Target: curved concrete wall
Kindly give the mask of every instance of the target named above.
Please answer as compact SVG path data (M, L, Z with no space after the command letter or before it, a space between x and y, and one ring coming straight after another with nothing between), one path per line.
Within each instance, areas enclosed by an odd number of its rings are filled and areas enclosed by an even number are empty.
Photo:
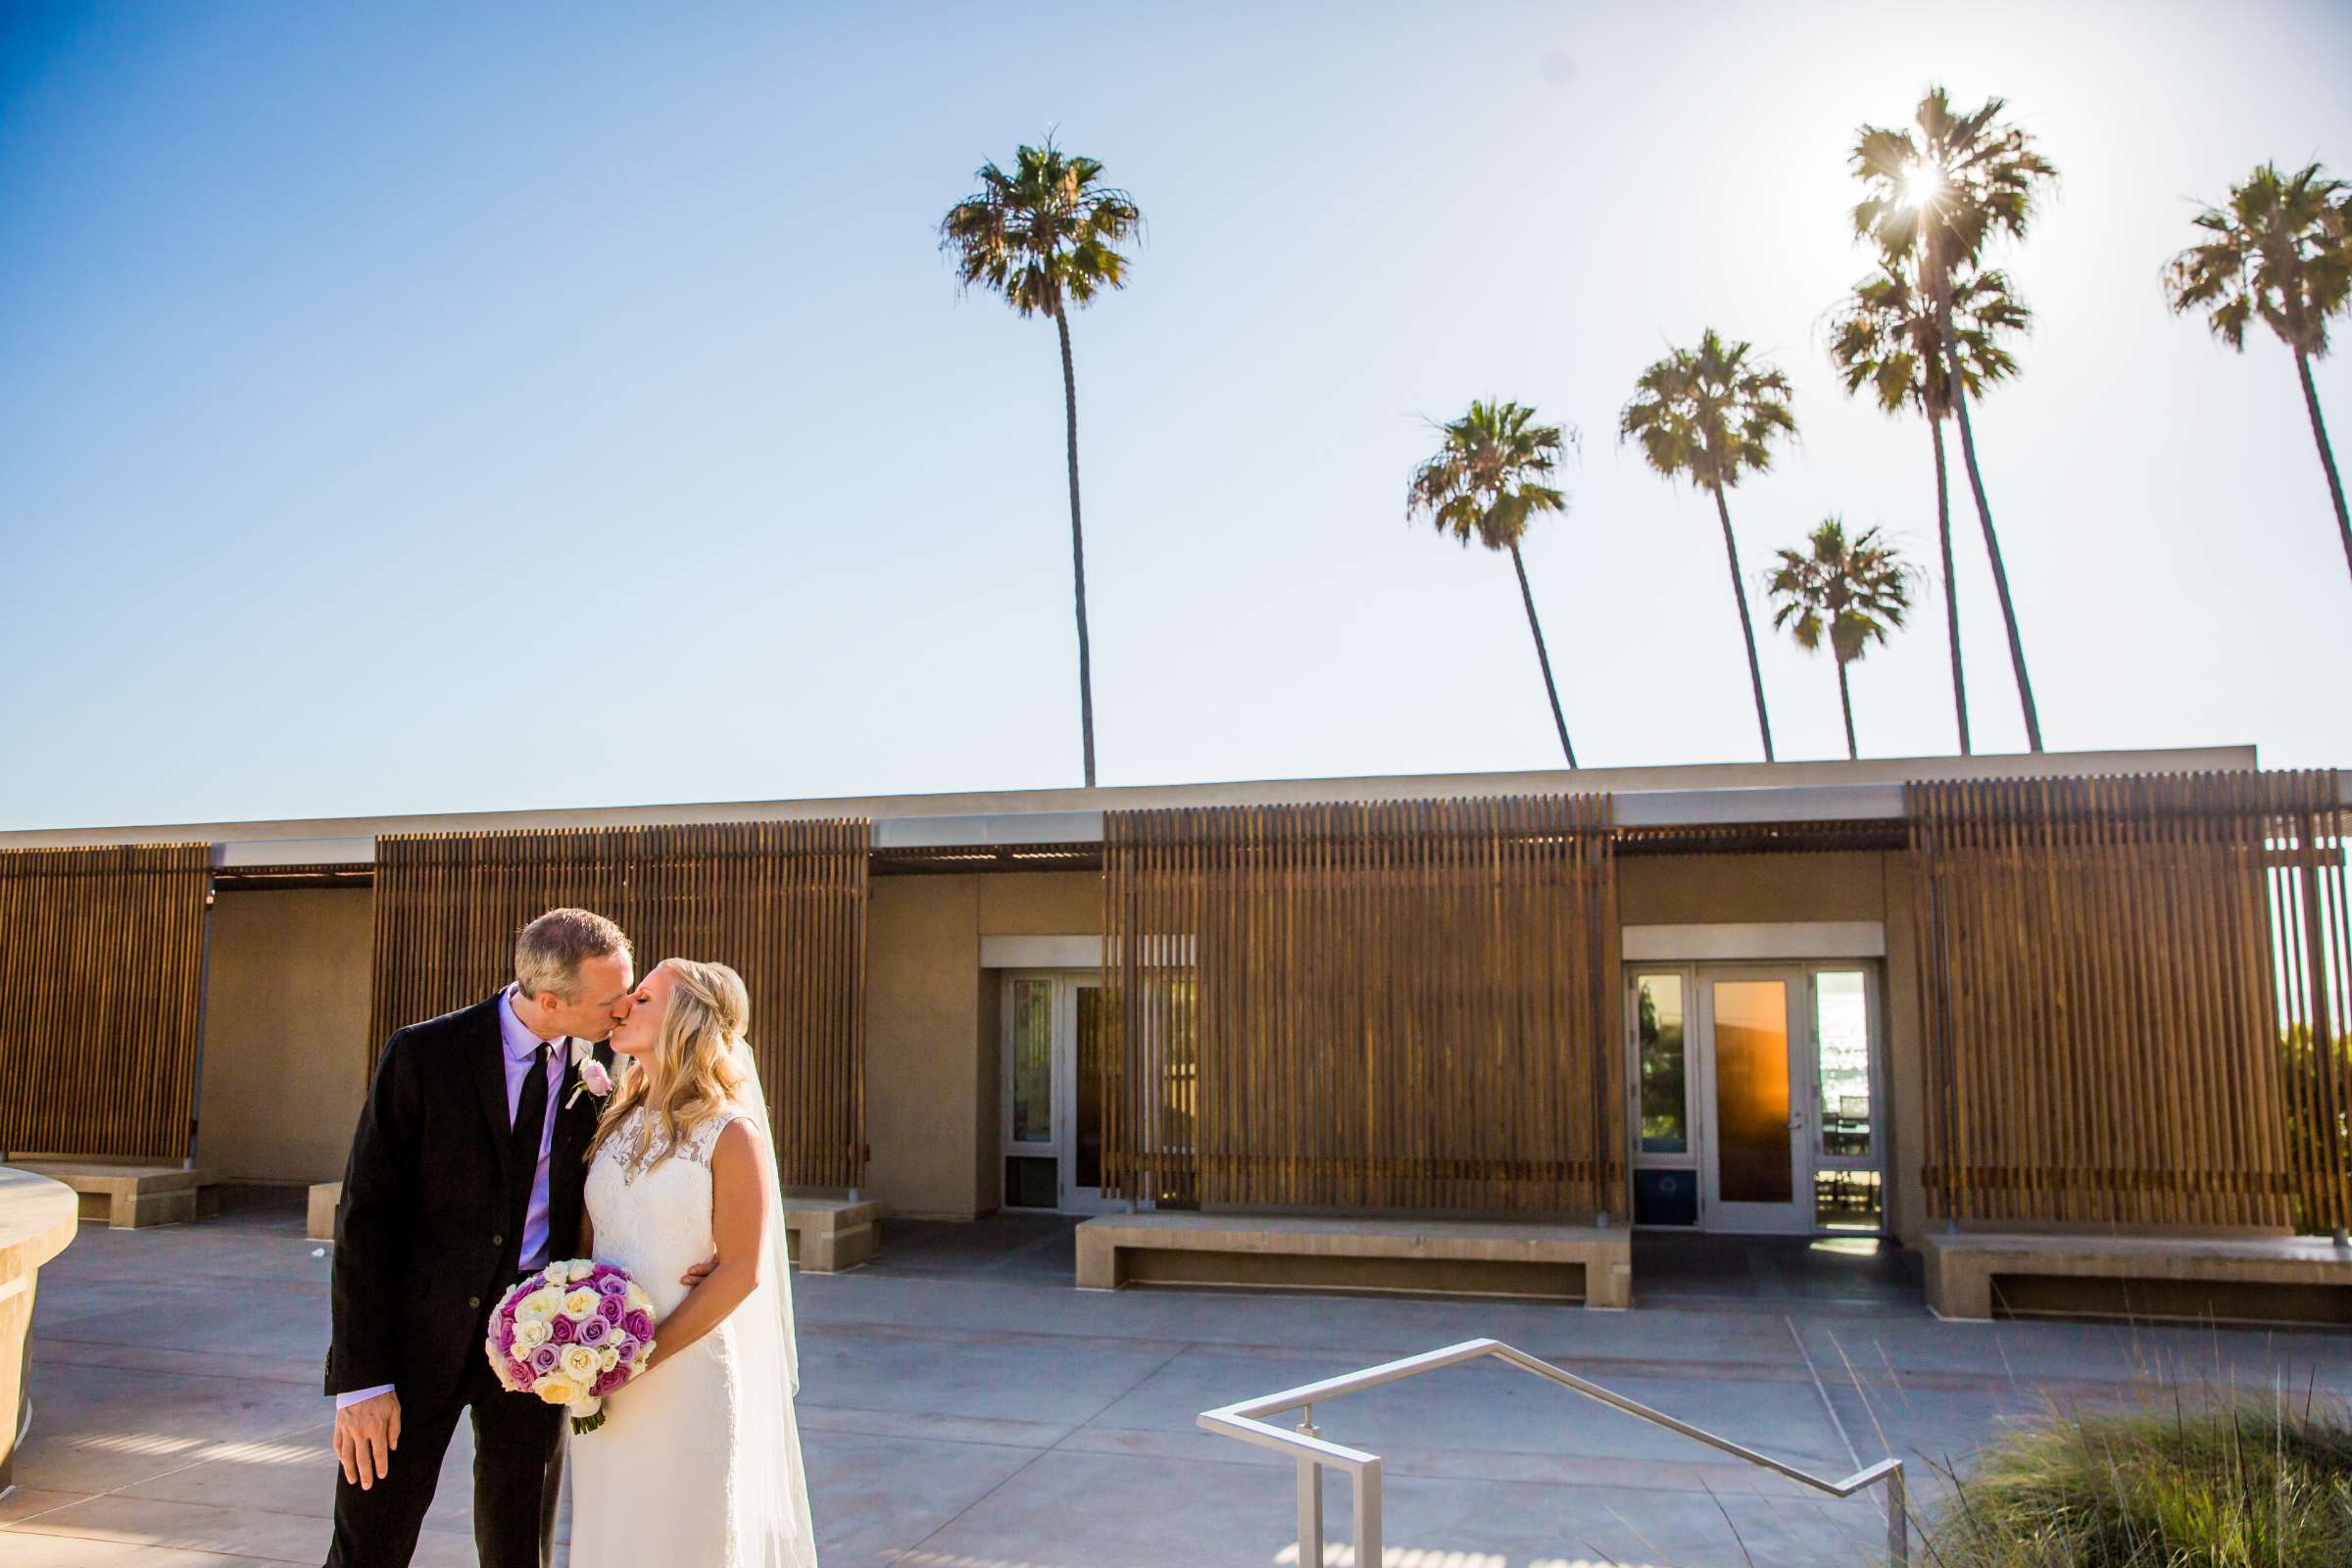
M0 1166L0 1493L6 1493L14 1454L30 1417L24 1392L37 1270L69 1246L76 1230L77 1200L74 1191L51 1179Z

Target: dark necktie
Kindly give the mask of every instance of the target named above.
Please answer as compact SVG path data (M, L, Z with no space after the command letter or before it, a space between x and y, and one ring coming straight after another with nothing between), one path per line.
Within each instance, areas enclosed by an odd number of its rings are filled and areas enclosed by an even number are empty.
M549 1060L553 1045L543 1042L534 1054L533 1065L523 1081L511 1134L513 1149L524 1172L534 1171L539 1157L539 1147L545 1123ZM527 1194L530 1179L526 1175L524 1188Z

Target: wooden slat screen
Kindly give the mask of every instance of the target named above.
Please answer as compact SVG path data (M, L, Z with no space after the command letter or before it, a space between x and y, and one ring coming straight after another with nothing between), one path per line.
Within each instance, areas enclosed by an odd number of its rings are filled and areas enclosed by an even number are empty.
M189 1156L199 1061L210 848L207 844L0 851L0 1151L181 1161Z
M1104 840L1104 1191L1163 1203L1624 1212L1614 864L1606 796L1548 797L1107 811Z
M742 972L754 1003L751 1038L768 1099L782 1179L795 1187L857 1187L864 1169L863 1005L870 823L856 819L384 837L377 841L371 1053L398 1026L476 1002L511 981L514 941L521 926L549 907L570 904L608 914L629 934L641 971L666 956L724 961Z
M1928 783L1905 787L1917 926L1927 1110L1923 1175L1933 1213L1964 1219L2178 1226L2328 1228L2343 1215L2343 825L2333 773L2239 774ZM2297 1016L2305 1026L2304 1071L2288 1070ZM2294 974L2319 977L2291 995Z

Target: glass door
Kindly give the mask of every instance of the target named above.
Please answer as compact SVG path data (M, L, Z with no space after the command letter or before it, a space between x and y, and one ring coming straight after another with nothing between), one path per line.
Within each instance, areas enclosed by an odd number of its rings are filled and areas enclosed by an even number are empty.
M1630 964L1627 969L1628 1103L1635 1224L1757 1233L1879 1232L1884 1228L1882 1175L1886 1158L1877 966L1871 962Z
M1092 972L1013 972L1004 978L1004 1207L1098 1213L1106 1207L1102 1196L1102 1051L1103 1043L1099 974Z
M1690 1028L1693 973L1688 968L1641 968L1630 975L1628 1012L1631 1054L1629 1087L1633 1132L1633 1215L1636 1225L1692 1227L1699 1223L1698 1158L1699 1137L1692 1106L1690 1061L1695 1043Z
M1816 1103L1813 1186L1815 1225L1822 1230L1875 1234L1883 1230L1883 1136L1879 1117L1878 1054L1872 1050L1877 1010L1875 970L1861 965L1814 967L1810 974L1810 1014Z
M1004 981L1004 1178L1003 1206L1009 1208L1057 1208L1061 1172L1058 1129L1061 1106L1055 1075L1055 980L1046 974L1007 974Z
M1706 1049L1702 1054L1702 1087L1711 1132L1702 1165L1702 1193L1709 1228L1727 1231L1809 1234L1813 1227L1808 1150L1803 1135L1810 1077L1804 1053L1794 1047L1804 1036L1801 1008L1807 992L1801 972L1711 967L1700 971L1699 1002Z
M1102 993L1098 972L1070 976L1062 982L1067 1000L1068 1049L1062 1054L1066 1082L1065 1102L1072 1108L1065 1127L1059 1208L1066 1213L1098 1213L1108 1209L1102 1191L1103 1030Z

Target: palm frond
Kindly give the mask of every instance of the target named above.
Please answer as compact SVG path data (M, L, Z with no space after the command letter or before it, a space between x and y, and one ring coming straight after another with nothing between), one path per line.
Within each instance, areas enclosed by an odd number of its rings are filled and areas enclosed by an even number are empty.
M1848 539L1840 519L1832 515L1812 530L1803 549L1783 548L1776 553L1777 565L1766 580L1766 590L1775 608L1773 627L1789 630L1793 641L1807 653L1816 652L1826 638L1838 663L1850 663L1906 622L1918 574L1891 545L1883 543L1876 527Z
M1912 410L1940 420L1950 415L1949 375L1939 347L1936 313L1933 300L1915 283L1916 264L1911 258L1882 257L1880 271L1857 282L1829 319L1829 352L1849 396L1869 385L1883 411L1893 416ZM2003 340L2029 330L2033 317L2004 271L1964 268L1950 279L1949 290L1956 342L1964 385L1971 398L2017 373L2018 360Z
M1415 469L1407 483L1406 520L1425 516L1440 530L1466 546L1475 538L1491 550L1509 550L1523 539L1534 514L1566 512L1566 494L1545 481L1555 471L1562 452L1578 440L1574 428L1536 422L1534 409L1512 402L1473 402L1465 416L1440 426L1441 450Z
M1103 289L1125 287L1129 263L1119 246L1141 232L1142 214L1126 191L1100 183L1103 166L1097 160L1063 153L1049 136L1041 147L1019 146L1011 173L989 162L975 173L975 191L952 207L939 224L940 248L952 257L960 287L985 287L1003 295L1019 315L1056 315L1068 306L1088 306Z
M2162 276L2169 307L2178 315L2203 310L2211 332L2233 350L2242 351L2248 325L2258 318L2294 351L2319 359L2328 352L2328 321L2352 304L2352 185L2327 177L2317 162L2287 175L2268 162L2230 189L2224 205L2200 210L2191 222L2208 237L2175 255Z
M1752 344L1727 341L1710 327L1704 330L1696 349L1675 349L1641 372L1635 394L1619 413L1619 440L1637 443L1651 467L1666 477L1686 477L1701 488L1732 488L1743 472L1769 469L1774 443L1796 432L1788 377L1775 367L1751 359Z

